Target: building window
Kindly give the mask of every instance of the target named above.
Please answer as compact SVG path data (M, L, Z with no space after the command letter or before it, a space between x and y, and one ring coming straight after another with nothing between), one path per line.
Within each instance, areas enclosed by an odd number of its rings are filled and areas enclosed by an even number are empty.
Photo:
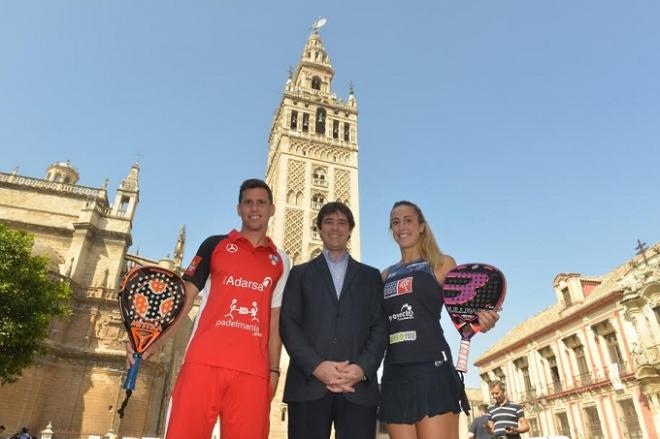
M350 124L347 122L345 122L344 125L344 130L343 137L344 141L350 141Z
M601 424L596 407L585 407L584 411L588 429L590 433L590 439L604 439L604 436Z
M568 287L566 287L561 290L561 291L565 307L569 307L572 303L571 297Z
M292 111L291 113L290 128L293 129L297 129L298 123L298 112L296 111Z
M311 88L315 90L321 90L321 79L317 76L316 76L312 78L311 84Z
M557 421L556 423L558 427L560 436L561 435L570 436L570 426L567 415L565 412L561 412L563 413L557 413L556 416Z
M522 375L525 388L525 400L531 400L536 397L535 393L535 389L532 385L529 372L529 366L525 366L520 369Z
M321 240L317 225L316 224L316 217L313 221L312 228L311 226L312 234L312 238L316 240Z
M121 216L125 216L128 210L128 207L130 199L127 197L122 197L121 200L119 208L119 213Z
M304 132L308 132L309 130L309 113L304 112L302 116L302 131Z
M624 429L627 433L625 437L633 439L640 439L643 437L639 422L638 416L632 399L618 401L622 417Z
M332 136L334 139L338 139L339 137L339 121L335 120L333 120L332 123Z
M322 108L318 108L316 115L316 133L319 134L325 134L326 115L326 111Z
M497 379L506 385L506 376L501 367L498 367L492 370Z
M540 436L541 434L539 427L537 418L529 418L530 436Z
M574 348L574 351L579 374L576 378L576 385L581 386L591 384L592 380L590 371L587 363L585 354L584 350L584 346L581 345Z
M608 334L603 337L606 343L608 350L611 362L616 363L619 368L619 372L621 373L625 371L625 364L621 353L616 335L617 334L613 332Z
M312 176L312 180L313 184L319 186L324 187L328 187L328 182L326 178L326 171L322 168L316 168L313 173Z
M312 208L319 210L325 203L325 199L324 195L316 193L312 198Z
M554 355L548 358L548 363L552 380L553 391L549 393L557 393L562 391L562 386L559 372L556 359Z

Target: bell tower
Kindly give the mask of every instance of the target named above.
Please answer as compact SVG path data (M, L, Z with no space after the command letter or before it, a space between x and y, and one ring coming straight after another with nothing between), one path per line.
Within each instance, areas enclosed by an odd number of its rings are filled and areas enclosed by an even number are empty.
M279 107L274 118L269 137L269 149L266 178L273 191L276 212L271 224L269 232L274 241L290 255L294 264L304 262L318 255L322 248L322 243L315 224L319 208L328 201L342 201L350 207L355 217L356 225L349 242L350 253L356 260L360 258L357 119L357 102L351 85L347 101L337 97L332 88L332 81L335 71L319 34L319 28L326 22L323 18L316 22L303 50L297 68L290 71Z

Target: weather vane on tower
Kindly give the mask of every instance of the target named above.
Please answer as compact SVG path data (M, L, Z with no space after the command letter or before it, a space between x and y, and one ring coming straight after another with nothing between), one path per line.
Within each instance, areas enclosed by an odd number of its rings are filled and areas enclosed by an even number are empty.
M315 20L312 26L312 29L315 34L318 30L319 29L325 25L327 21L325 18L320 17L316 20Z

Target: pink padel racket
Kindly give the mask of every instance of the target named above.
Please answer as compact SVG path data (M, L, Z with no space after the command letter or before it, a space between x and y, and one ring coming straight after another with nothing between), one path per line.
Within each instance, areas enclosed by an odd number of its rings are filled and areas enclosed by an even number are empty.
M506 281L502 272L491 265L480 263L471 263L459 265L447 273L443 286L444 302L451 320L461 335L460 347L457 361L456 370L460 372L466 372L468 367L468 360L470 340L475 334L481 331L478 315L480 311L491 310L500 311L506 292Z

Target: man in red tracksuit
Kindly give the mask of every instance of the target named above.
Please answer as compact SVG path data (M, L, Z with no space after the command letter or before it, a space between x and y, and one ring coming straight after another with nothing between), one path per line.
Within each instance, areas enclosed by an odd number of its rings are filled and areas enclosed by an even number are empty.
M222 439L267 439L269 427L269 405L278 383L281 342L279 334L279 319L283 288L287 278L290 264L286 254L278 250L266 234L269 220L275 212L270 188L262 180L250 179L241 185L237 210L242 220L241 231L232 230L229 234L212 236L204 241L184 274L186 299L184 307L167 334L171 334L182 318L188 314L195 298L202 291L202 300L182 366L172 395L166 430L166 439L209 438L219 415L221 422ZM145 354L145 359L159 347L153 346ZM157 343L162 344L162 337Z

